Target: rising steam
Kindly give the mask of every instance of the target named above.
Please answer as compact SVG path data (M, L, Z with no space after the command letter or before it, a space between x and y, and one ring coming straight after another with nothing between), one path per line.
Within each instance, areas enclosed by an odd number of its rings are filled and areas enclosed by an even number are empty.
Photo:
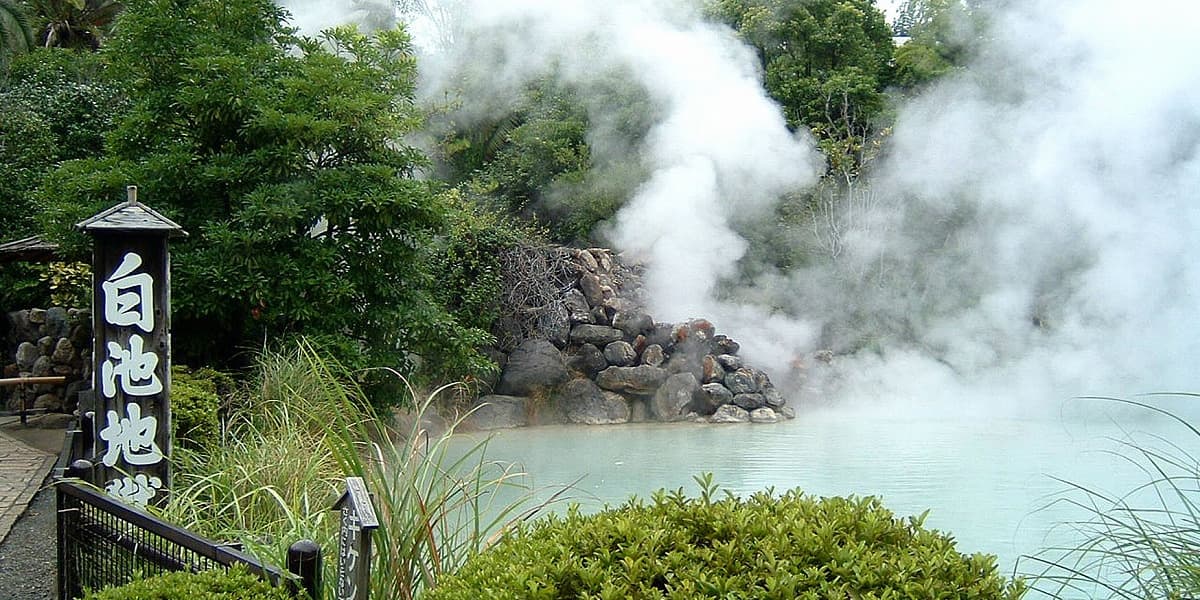
M1034 402L1089 393L1119 394L1170 389L1200 390L1195 363L1200 356L1200 213L1200 131L1199 4L1178 0L1012 0L994 15L976 63L901 108L887 154L847 197L830 204L817 225L794 240L812 251L814 262L789 272L747 267L749 243L732 224L748 215L768 213L781 194L813 185L822 164L806 135L789 133L777 108L763 93L754 57L728 29L703 22L692 3L642 0L454 0L460 11L450 50L428 55L422 65L425 93L432 98L463 91L462 120L502 114L528 81L551 73L585 92L596 78L622 72L646 92L655 109L648 135L635 144L595 143L600 152L634 152L648 176L606 232L616 248L646 263L654 315L664 321L705 315L744 344L752 360L786 380L794 357L826 348L842 353L831 389L845 397L949 398L970 404L1025 397ZM718 283L739 273L760 273L745 294L718 294ZM590 120L602 127L622 108L586 99ZM596 130L592 141L606 140L609 132Z
M526 83L553 73L577 89L587 90L594 82L613 73L625 74L647 94L655 115L646 136L634 149L619 143L592 144L599 153L634 151L648 176L608 229L609 239L631 259L644 261L648 268L645 279L655 316L664 320L679 320L719 312L714 297L718 279L733 275L748 243L729 226L735 216L766 211L782 192L815 182L821 162L808 138L789 133L777 106L765 96L752 52L737 41L729 29L705 23L688 4L627 0L599 3L588 0L529 0L493 2L465 2L452 54L427 63L427 89L432 97L458 86L465 89L466 112L483 113L512 106ZM610 123L624 107L587 101L590 123ZM593 137L612 138L595 131Z
M891 153L870 185L875 208L866 224L876 233L868 240L851 240L840 264L788 276L791 294L824 299L821 317L832 345L868 335L845 317L852 306L881 339L874 359L851 367L863 389L905 381L909 396L929 396L933 387L996 402L1016 396L1039 402L1051 397L1198 389L1200 271L1194 259L1200 249L1197 194L1200 182L1200 73L1191 63L1200 43L1187 24L1200 16L1200 7L1192 3L1062 2L1037 0L1013 3L993 17L989 43L970 70L923 95L900 113ZM846 273L861 273L870 278L846 283Z

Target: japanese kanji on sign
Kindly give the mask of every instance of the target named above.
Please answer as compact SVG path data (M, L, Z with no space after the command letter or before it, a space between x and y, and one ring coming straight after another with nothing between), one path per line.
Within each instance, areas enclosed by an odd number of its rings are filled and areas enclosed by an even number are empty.
M186 235L180 226L137 201L136 188L130 185L128 200L76 225L94 237L94 326L93 375L96 394L95 453L99 463L95 482L116 498L138 505L164 504L170 480L169 459L171 451L170 370L170 295L168 237Z

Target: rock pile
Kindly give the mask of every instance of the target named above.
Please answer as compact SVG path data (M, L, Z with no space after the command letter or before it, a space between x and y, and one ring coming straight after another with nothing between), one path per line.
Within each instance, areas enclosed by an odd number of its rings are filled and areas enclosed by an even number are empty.
M559 304L542 311L563 316L544 328L542 335L525 339L510 352L496 356L503 370L491 394L480 397L470 421L474 426L485 429L559 423L610 424L649 420L662 421L694 420L717 423L750 422L770 423L795 414L764 372L746 365L738 353L740 345L729 337L717 333L712 323L701 318L682 323L657 323L641 307L638 274L616 261L608 249L569 250L577 279L561 293Z
M77 405L79 391L90 387L92 342L91 312L87 310L54 307L47 309L32 309L7 313L6 347L16 351L9 355L11 361L3 366L3 378L28 377L66 376L66 383L62 385L23 385L0 388L0 405L11 411L26 408L42 409L53 412L74 410Z

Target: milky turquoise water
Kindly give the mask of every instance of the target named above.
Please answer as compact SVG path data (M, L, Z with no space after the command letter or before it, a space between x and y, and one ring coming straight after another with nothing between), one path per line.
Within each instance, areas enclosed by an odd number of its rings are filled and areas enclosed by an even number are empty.
M803 411L795 421L771 425L642 424L594 427L543 427L496 432L487 449L489 459L520 464L543 498L577 480L568 497L588 510L622 502L632 494L646 496L658 488L697 489L692 476L709 471L722 486L740 495L772 487L781 490L797 487L816 495L877 495L899 516L931 510L926 524L955 536L961 551L995 553L1004 572L1041 570L1022 556L1052 547L1078 544L1081 536L1067 524L1090 516L1085 511L1062 500L1081 497L1065 481L1117 494L1128 492L1148 480L1148 475L1123 457L1129 454L1119 441L1132 438L1144 445L1166 444L1160 438L1192 448L1196 437L1179 424L1146 411L1097 401L1072 400L1030 416L987 416L962 412L910 414L901 411L825 409Z

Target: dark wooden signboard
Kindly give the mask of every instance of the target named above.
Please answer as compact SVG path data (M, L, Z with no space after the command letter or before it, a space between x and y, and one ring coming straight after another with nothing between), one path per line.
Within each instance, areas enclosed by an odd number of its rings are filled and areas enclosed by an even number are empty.
M170 267L167 241L170 236L186 235L178 225L136 201L136 188L130 187L128 200L76 225L93 236L93 317L94 321L93 388L96 403L94 423L95 483L112 496L135 505L164 505L170 481L169 460L172 448L170 400Z
M369 494L362 478L349 476L346 480L346 491L335 504L334 508L340 511L340 527L336 592L336 600L368 600L370 587L370 570L372 533L379 525Z

